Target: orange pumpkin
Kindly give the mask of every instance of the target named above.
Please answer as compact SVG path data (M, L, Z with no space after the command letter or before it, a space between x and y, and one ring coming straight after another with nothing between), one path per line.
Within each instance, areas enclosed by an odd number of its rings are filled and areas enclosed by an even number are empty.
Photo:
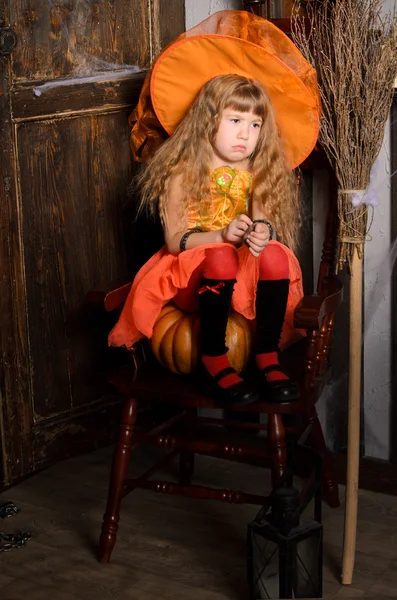
M198 314L185 313L172 304L167 304L162 310L155 324L151 341L151 348L158 361L165 367L175 373L184 374L189 374L197 367L199 360L199 346L200 322ZM251 333L249 322L239 313L232 311L229 316L226 337L226 344L229 349L228 355L230 363L235 369L239 373L247 366L251 348Z

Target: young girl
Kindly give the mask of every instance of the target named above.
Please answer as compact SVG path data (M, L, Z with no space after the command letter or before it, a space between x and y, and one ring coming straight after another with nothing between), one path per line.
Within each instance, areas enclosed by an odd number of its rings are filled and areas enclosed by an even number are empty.
M286 151L288 141L296 143L300 153L309 153L315 141L313 113L309 111L308 137L291 131L285 136L281 135L272 103L261 82L240 74L225 74L208 79L209 63L205 62L203 78L207 80L176 126L171 137L162 144L140 174L138 181L141 194L141 208L160 215L164 230L166 245L147 262L137 274L119 321L110 335L110 344L131 347L140 337L151 337L154 324L164 304L171 300L184 311L200 311L201 337L201 363L218 401L228 406L256 402L262 393L265 401L283 402L299 398L299 387L290 380L279 364L278 351L284 321L284 346L297 337L293 329L293 310L303 295L299 265L292 252L299 224L299 217L294 179ZM256 319L255 361L260 373L260 385L255 387L237 375L228 360L225 338L228 315L231 307L249 319ZM201 71L199 59L186 70L187 50L175 43L176 53L182 51L181 79L190 94L188 73ZM166 106L170 101L166 94L156 93L155 85L161 88L161 77L156 67L152 76L152 99L159 117L162 102ZM213 71L220 72L212 36L191 39L196 55L209 42ZM288 99L281 81L276 86L282 112ZM171 57L173 75L178 66L172 47L162 62L167 67L167 57ZM174 100L175 104L186 102L182 91ZM243 58L245 70L251 48L250 43ZM170 78L167 68L162 68L166 87ZM219 36L218 47L224 43L224 36ZM280 79L279 64L275 61L275 69ZM226 50L222 47L220 52L223 61ZM297 113L303 104L296 101ZM271 240L275 232L280 241ZM239 46L236 61L242 55ZM290 79L290 69L284 76ZM274 59L266 57L269 64Z

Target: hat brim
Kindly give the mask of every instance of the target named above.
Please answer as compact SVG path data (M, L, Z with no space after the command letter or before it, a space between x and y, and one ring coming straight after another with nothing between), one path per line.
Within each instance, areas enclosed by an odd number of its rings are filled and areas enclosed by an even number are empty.
M314 148L319 133L319 115L317 99L296 74L281 60L258 45L235 37L213 34L207 34L183 39L169 47L159 58L153 70L151 81L151 97L155 112L161 124L168 133L172 134L186 113L204 84L214 77L227 74L235 74L259 81L268 93L275 112L277 124L284 143L287 158L292 169L301 164Z

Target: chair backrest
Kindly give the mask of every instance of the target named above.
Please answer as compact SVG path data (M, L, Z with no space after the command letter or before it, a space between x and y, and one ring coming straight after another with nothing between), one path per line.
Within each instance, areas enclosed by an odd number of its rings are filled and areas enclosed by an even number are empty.
M317 282L317 292L320 293L322 289L324 279L333 273L335 273L335 269L337 234L337 188L335 175L328 164L329 182L329 190L328 207L324 240L322 253Z

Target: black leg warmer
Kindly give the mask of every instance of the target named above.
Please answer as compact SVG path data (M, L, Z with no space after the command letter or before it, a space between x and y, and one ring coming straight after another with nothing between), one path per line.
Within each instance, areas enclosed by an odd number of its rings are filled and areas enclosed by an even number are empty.
M236 279L222 281L211 279L203 278L201 284L199 303L200 309L201 337L201 353L211 356L219 356L225 354L228 350L225 343L226 330L231 303L233 290Z

